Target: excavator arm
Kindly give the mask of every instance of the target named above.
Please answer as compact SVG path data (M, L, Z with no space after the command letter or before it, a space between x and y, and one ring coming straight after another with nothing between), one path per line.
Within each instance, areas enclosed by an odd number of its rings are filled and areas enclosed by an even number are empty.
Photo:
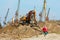
M8 10L3 23L6 24L6 20L9 12L9 7Z
M49 16L48 18L50 10L50 9L49 7L48 12L46 17L46 21L49 21Z

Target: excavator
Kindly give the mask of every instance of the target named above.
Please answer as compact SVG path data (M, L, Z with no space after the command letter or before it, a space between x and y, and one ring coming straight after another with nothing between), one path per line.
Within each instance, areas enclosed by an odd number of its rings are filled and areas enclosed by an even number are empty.
M50 9L49 7L47 15L45 20L48 21L49 21L49 16L48 18L50 10Z
M39 15L40 17L40 22L42 22L42 13L41 11Z
M15 22L19 22L18 21L19 12L20 0L18 0L18 4L17 9L15 15Z
M3 22L5 26L6 23L6 20L9 12L9 8L8 7L7 13Z
M1 20L1 16L0 19L0 28L2 28Z
M20 18L21 25L22 24L32 24L30 23L36 24L37 20L36 22L36 14L35 10L30 10L32 11L29 11L27 15Z
M15 14L15 18L16 19L12 18L12 22L15 26L19 25L19 19L18 21L19 12L20 0L18 0L18 4L17 9Z

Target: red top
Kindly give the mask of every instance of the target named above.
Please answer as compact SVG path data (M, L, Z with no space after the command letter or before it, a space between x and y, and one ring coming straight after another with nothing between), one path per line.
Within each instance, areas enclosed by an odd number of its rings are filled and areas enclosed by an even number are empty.
M48 32L48 30L46 26L42 28L43 33L44 32Z

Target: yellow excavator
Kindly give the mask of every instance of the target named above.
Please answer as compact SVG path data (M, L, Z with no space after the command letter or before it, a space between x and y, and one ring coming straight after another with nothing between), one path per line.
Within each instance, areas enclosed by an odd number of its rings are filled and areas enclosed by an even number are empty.
M30 10L32 11L29 11L27 15L20 18L20 22L23 24L27 24L25 23L29 24L34 23L35 25L36 21L36 11L34 10Z

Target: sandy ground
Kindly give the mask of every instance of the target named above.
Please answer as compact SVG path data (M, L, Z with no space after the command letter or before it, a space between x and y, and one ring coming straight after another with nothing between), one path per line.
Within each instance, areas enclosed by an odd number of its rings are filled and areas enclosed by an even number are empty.
M44 37L44 35L32 36L34 37L26 38L16 38L16 39L6 36L8 37L0 37L0 40L60 40L60 34L50 33L52 34L49 34ZM12 36L12 35L11 34L11 36Z
M22 26L24 25L18 25L20 26L16 27L12 25L8 25L5 27L1 29L0 30L0 40L60 40L60 30L59 32L60 28L60 25L56 24L57 23L52 23L50 22L49 24L49 22L45 25L49 28L48 29L49 34L48 35L47 34L45 38L44 36L41 32L41 29L43 25L43 23L38 24L41 25L39 27L35 27L34 25L34 27L30 27L30 25L26 26L27 25ZM38 31L39 29L40 31ZM37 30L36 31L36 29L37 29ZM57 34L56 35L56 33L57 33Z
M25 38L21 40L60 40L60 34L56 34L52 33L53 34L48 34L45 38L44 35L40 35L29 38Z

